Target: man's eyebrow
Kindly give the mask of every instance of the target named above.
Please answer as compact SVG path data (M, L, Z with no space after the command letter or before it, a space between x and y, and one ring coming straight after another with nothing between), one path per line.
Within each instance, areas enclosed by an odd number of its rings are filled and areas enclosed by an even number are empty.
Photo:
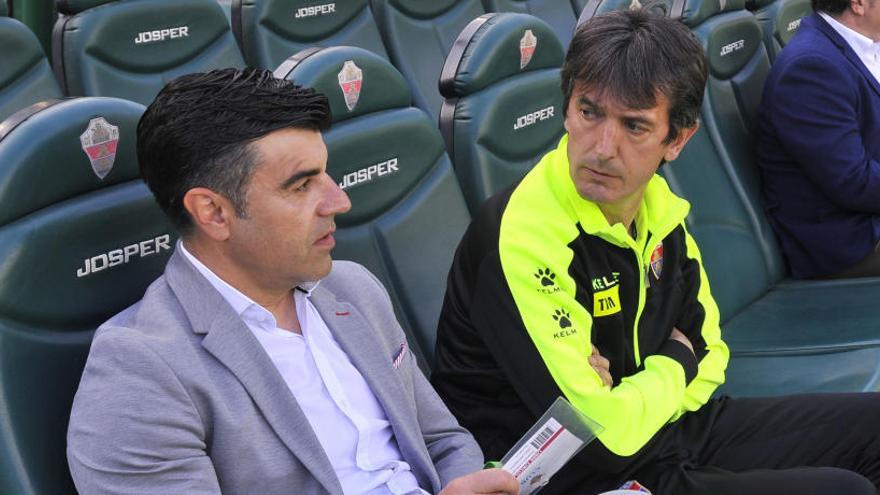
M584 105L589 106L595 108L600 108L598 104L594 102L587 97L583 95L582 95L578 97L578 102L580 105Z
M622 117L623 119L634 123L652 126L655 124L654 120L647 117L641 115L625 114Z
M302 170L296 172L284 181L281 185L281 189L288 189L291 185L304 178L318 175L322 172L317 168L315 169Z

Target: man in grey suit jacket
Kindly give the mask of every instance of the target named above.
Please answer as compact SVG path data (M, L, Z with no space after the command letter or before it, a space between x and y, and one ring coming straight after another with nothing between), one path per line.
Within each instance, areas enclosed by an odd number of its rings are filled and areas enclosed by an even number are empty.
M460 427L419 371L383 286L357 263L331 261L335 215L351 208L348 199L326 172L327 153L319 132L329 125L329 110L324 95L273 78L268 71L230 69L180 77L166 86L147 110L138 125L138 156L143 178L182 236L164 274L148 288L142 300L105 323L96 333L73 408L68 435L68 459L76 486L83 493L278 493L315 494L516 493L517 481L500 469L481 471L483 457L470 434Z

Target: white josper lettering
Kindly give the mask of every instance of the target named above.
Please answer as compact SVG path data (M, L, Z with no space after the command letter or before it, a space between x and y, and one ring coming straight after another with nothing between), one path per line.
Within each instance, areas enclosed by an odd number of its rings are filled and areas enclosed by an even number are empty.
M798 29L801 23L802 19L797 19L790 22L789 23L787 27L787 31L790 32L794 31Z
M335 2L326 4L308 7L304 7L299 9L295 12L295 18L300 19L298 18L312 17L314 16L330 14L335 12Z
M99 254L85 259L83 267L77 269L77 279L118 265L127 263L133 258L141 258L160 253L171 249L170 242L170 235L165 234L157 237L131 244L119 249L115 249L108 252Z
M181 26L178 27L156 30L142 32L138 34L134 41L136 44L140 44L161 41L168 39L173 39L185 37L188 37L188 26Z
M531 113L518 117L513 127L514 131L534 124L540 121L546 120L554 116L554 106L550 106Z
M744 40L739 40L732 43L726 45L721 48L720 56L722 57L741 49L744 48Z
M339 185L340 188L344 190L357 185L372 181L375 177L379 177L392 174L398 171L398 158L391 159L375 164L345 175Z

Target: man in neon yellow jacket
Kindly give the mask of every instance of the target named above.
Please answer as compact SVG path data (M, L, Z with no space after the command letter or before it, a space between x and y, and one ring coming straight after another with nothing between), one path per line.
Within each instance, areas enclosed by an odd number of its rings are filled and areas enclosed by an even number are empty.
M880 449L875 418L880 405L877 394L825 395L764 399L709 399L723 380L730 353L721 337L718 314L697 246L684 225L690 204L674 195L656 171L663 162L674 160L697 129L708 66L701 46L681 23L637 10L596 17L577 30L562 69L566 134L523 180L489 200L475 217L455 256L439 327L433 383L459 421L474 434L489 459L502 456L559 394L605 428L600 437L551 480L544 493L598 493L634 479L657 494L689 494L838 493L875 495L880 476Z

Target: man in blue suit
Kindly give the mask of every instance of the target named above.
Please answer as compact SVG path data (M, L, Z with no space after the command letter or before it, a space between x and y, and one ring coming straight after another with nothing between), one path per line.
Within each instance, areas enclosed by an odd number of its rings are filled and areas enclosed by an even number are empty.
M880 3L876 0L812 0L814 14L804 19L797 34L776 59L766 83L759 113L758 154L764 180L764 195L767 212L789 262L793 276L799 278L842 278L880 275L880 115Z

